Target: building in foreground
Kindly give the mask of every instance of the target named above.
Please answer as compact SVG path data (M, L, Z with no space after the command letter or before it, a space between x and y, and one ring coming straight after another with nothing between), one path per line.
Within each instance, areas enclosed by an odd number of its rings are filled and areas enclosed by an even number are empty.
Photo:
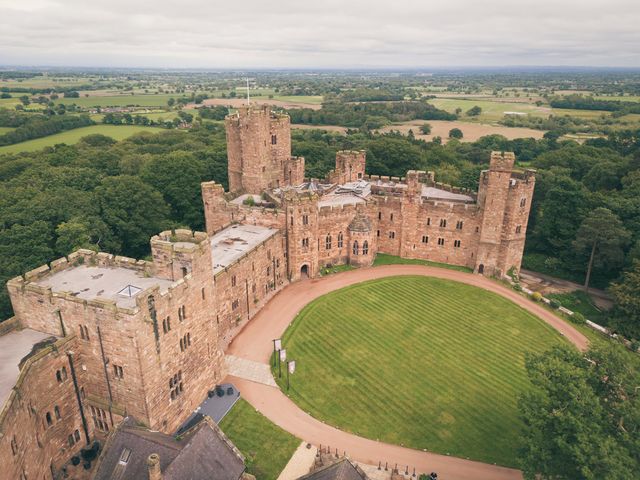
M346 264L370 267L377 252L466 266L481 274L498 275L520 268L535 177L533 171L514 169L514 154L493 152L488 170L482 172L478 193L436 183L433 172L410 171L402 178L367 176L365 151L338 151L335 169L323 180L304 178L304 159L291 156L289 116L272 113L268 108L246 107L226 119L230 193L212 181L201 184L207 232L165 231L151 238L151 262L80 250L9 281L7 285L16 317L0 326L0 363L4 369L0 386L0 441L1 479L56 479L72 457L96 439L103 441L128 417L133 417L145 427L169 435L174 434L225 375L224 351L237 332L284 286L305 277L316 277L324 266Z

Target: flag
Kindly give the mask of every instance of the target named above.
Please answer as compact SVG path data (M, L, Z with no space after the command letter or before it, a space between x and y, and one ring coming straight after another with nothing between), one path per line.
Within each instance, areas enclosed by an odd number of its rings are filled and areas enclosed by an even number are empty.
M295 372L296 365L296 363L295 361L291 361L288 363L289 373L292 374Z
M282 362L286 361L286 349L282 349L281 351L280 349L280 359Z
M281 350L282 345L281 344L281 339L277 339L275 340L274 341L274 350Z

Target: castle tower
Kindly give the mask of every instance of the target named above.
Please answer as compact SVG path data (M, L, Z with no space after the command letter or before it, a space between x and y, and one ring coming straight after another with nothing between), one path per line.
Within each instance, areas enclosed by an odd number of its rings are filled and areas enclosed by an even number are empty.
M240 107L237 113L228 116L225 120L227 143L229 190L233 193L259 193L266 189L279 187L285 184L285 166L289 167L288 163L291 156L290 122L289 115L272 113L269 106L258 106L253 105Z
M363 178L365 174L366 160L366 154L364 150L358 151L338 151L336 154L336 158L335 169L329 172L328 178L331 183L345 184L344 183L356 181Z
M313 277L317 274L318 270L319 247L318 226L318 196L314 193L299 193L292 191L286 193L284 200L284 207L286 214L287 251L288 269L288 276L291 281Z
M363 266L371 266L377 250L376 235L372 234L373 229L371 220L364 214L359 211L348 226L349 236L349 264L360 267Z
M475 272L491 275L503 275L512 267L519 271L526 231L526 227L535 183L534 171L514 172L515 155L511 152L491 152L490 169L481 173L478 200L482 213L479 244Z
M224 228L230 225L233 220L233 211L229 206L224 196L224 190L222 185L212 182L201 182L201 190L204 208L206 231L209 236L213 235Z
M151 238L151 249L156 276L174 281L185 277L188 273L196 281L207 284L213 276L211 258L211 246L207 234L203 232L193 232L189 230L178 229L174 231L165 231Z

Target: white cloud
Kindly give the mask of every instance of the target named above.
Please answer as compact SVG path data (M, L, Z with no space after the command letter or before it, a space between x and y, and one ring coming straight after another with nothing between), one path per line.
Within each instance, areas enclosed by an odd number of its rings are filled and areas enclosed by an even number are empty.
M640 66L640 4L635 0L537 0L451 0L446 2L429 0L356 1L252 0L233 2L190 0L169 1L163 0L0 0L0 64L227 68L286 67L394 67L536 65Z

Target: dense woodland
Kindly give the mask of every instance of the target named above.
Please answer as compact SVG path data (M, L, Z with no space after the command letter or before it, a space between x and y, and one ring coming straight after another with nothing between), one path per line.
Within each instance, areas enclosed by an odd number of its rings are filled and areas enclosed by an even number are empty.
M199 182L212 179L226 185L226 147L222 125L204 123L187 132L169 131L155 135L144 133L121 142L99 135L89 136L74 146L62 145L36 152L0 156L0 282L70 252L76 247L87 247L135 257L148 256L148 241L150 236L165 228L183 226L198 229L204 228ZM559 141L552 136L541 140L523 139L510 141L500 136L489 136L472 143L452 141L444 145L394 133L381 135L358 131L343 135L315 130L293 132L293 154L306 157L308 177L323 177L333 165L336 151L342 149L366 149L368 173L400 176L410 169L434 170L439 181L476 189L480 170L487 167L490 150L513 150L521 165L538 169L536 193L533 201L524 267L583 282L593 253L591 285L604 288L612 281L623 281L622 272L632 266L634 258L640 261L640 131L624 132L580 145L571 141ZM591 220L602 223L600 231L616 232L618 240L602 237L594 248L590 242L589 217L598 208L606 210L605 215ZM632 323L614 324L628 335L637 337L640 314ZM0 314L4 318L12 314L5 290L0 297Z

